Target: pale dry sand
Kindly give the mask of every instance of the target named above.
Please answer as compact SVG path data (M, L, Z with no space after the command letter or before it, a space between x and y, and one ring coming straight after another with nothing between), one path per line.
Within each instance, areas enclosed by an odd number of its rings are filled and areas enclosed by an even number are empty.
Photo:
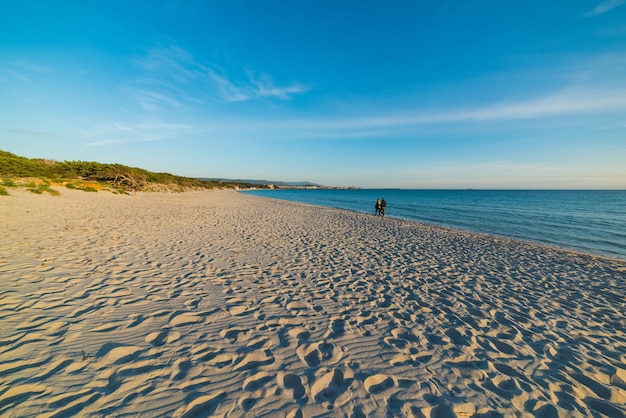
M623 417L626 413L626 262L607 260L513 241L367 215L245 196L233 191L139 194L135 197L64 190L59 198L11 191L14 196L0 197L1 234L0 256L0 415L9 417L114 416L305 416L396 417L600 416Z

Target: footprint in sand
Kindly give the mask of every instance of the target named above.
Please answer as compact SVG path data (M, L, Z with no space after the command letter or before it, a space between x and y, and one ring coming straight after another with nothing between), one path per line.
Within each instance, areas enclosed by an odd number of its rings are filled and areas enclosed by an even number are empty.
M99 362L105 365L116 364L122 364L134 359L136 359L143 350L140 346L124 345L113 343L107 343L102 346L96 355L99 360Z
M394 380L391 377L384 374L376 374L365 379L364 384L366 389L368 393L374 394L378 394L390 388L395 386Z
M202 322L202 317L194 313L190 312L176 312L170 317L169 324L171 327L188 325L191 324L196 324Z
M302 314L309 309L309 305L305 301L295 300L297 301L292 301L287 304L286 308L291 311L296 315L300 315Z
M241 409L246 412L248 412L257 403L258 399L251 397L243 397L239 400L238 404Z
M248 332L250 330L240 327L231 327L226 329L222 329L220 332L220 336L225 339L229 340L229 341L235 343L238 338L239 334L244 334Z
M267 372L259 372L247 378L246 378L243 384L243 390L250 392L256 392L268 383L274 379L274 375Z
M184 304L185 306L190 309L197 309L198 305L199 305L200 299L189 299L184 302Z
M292 410L286 415L286 418L303 418L303 414L301 409L300 408L296 408Z
M132 328L144 322L146 318L141 314L131 314L129 317L129 322L127 326L127 328Z
M230 315L235 316L244 316L249 315L256 312L259 308L257 307L251 307L246 303L242 302L242 304L241 305L231 306L227 308Z
M345 384L343 372L339 369L334 368L328 371L316 379L311 386L311 394L312 398L319 402L334 402L345 389Z
M234 355L227 353L221 353L213 356L209 359L208 358L207 363L213 366L221 369L233 363L234 357L235 359Z
M266 350L262 352L254 352L247 354L243 356L238 360L233 368L233 371L242 371L249 370L265 365L274 363L274 357L270 350Z
M483 380L486 376L486 369L488 369L488 362L485 360L468 359L464 357L456 358L457 361L444 361L444 365L452 369L455 374L460 377L468 377L477 380Z
M192 347L190 351L194 362L201 362L208 361L214 358L218 355L222 353L222 349L211 344L207 343L200 343Z
M296 352L301 361L309 367L316 367L323 363L328 365L335 364L343 358L343 353L340 347L334 344L326 342L319 342L321 343L303 344L297 348Z
M181 337L181 333L177 331L161 330L161 331L148 334L145 338L146 342L155 346L159 346L177 341Z
M293 327L295 328L290 328L288 331L289 336L296 339L300 341L302 340L306 340L310 338L310 333L306 328L302 327Z
M425 342L420 340L420 338L410 330L402 327L392 328L390 332L391 336L382 337L382 341L379 342L382 347L391 347L399 353L392 361L392 364L410 363L424 348Z
M471 332L468 332L465 328L461 327L454 328L445 329L444 333L449 341L451 343L458 346L464 346L470 345L471 337Z
M519 396L522 392L521 387L516 379L511 377L501 375L497 375L491 379L487 379L482 385L482 387L494 393L498 396L504 399L511 400L515 396Z
M286 391L291 393L294 400L300 400L306 395L306 391L305 387L302 382L302 378L296 374L280 371L277 377L278 385Z
M174 364L172 372L170 378L172 380L180 380L184 378L191 367L192 363L189 359L177 359Z
M333 316L329 325L329 329L324 337L329 338L335 338L343 336L345 333L345 320L338 316Z
M187 418L199 416L209 416L213 414L225 396L225 391L219 391L214 393L205 395L199 395L186 405L180 408L174 412L174 417L179 418Z
M245 345L243 345L236 352L249 352L254 350L258 350L270 347L272 343L269 337L263 336L257 336L259 337L254 337L246 341L242 341L242 345L245 342Z

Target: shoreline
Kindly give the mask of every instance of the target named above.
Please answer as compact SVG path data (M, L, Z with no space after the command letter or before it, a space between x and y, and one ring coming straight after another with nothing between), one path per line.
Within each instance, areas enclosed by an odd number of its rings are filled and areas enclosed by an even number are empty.
M498 240L509 240L523 244L527 244L534 245L548 249L570 253L574 256L585 256L602 259L610 261L626 263L626 259L604 253L596 253L553 243L544 242L539 240L534 240L494 233L485 232L477 230L468 229L437 223L432 223L401 217L390 215L382 217L363 211L319 205L311 203L299 202L292 200L284 200L279 198L250 195L241 191L237 191L245 196L258 197L279 202L287 202L324 209L336 210L379 219L394 220L412 223L423 226L438 228L455 232L467 233L482 236L489 239ZM383 190L395 190L393 189L380 189Z
M0 198L0 216L7 221L1 245L0 280L0 375L0 416L80 414L86 416L137 414L168 416L305 416L507 416L511 415L620 416L626 415L626 262L520 240L343 210L247 195L233 191L204 191L179 193L138 193L136 197L65 190L58 197L24 194Z
M404 190L400 191L388 191L392 203L388 216L427 224L521 240L563 249L626 261L626 242L623 235L619 233L626 225L624 217L619 215L620 207L617 202L626 202L624 192L612 190L594 191L566 190L563 199L553 191L546 191L547 195L542 197L542 190L482 190L469 193L462 190ZM289 191L283 195L280 191L241 191L246 194L309 203L327 207L346 209L368 214L374 212L369 203L386 194L380 191L365 190L342 192ZM604 200L609 202L603 207Z

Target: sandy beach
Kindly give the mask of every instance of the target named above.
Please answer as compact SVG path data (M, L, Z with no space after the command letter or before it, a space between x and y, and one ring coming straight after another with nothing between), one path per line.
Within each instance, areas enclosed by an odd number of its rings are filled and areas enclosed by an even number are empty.
M243 416L432 417L625 417L626 413L626 263L510 240L369 215L247 196L231 190L176 193L142 193L132 196L59 189L61 196L37 195L11 190L11 196L0 196L0 416L176 417Z

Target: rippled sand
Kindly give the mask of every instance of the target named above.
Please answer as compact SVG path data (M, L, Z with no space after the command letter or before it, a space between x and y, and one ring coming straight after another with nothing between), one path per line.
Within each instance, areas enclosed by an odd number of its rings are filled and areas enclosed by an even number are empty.
M0 196L1 241L0 246L0 416L304 416L414 416L418 417L519 416L626 416L626 262L603 259L514 241L349 212L246 196L233 191L141 194L130 196L62 190L59 197L12 192L12 196Z

